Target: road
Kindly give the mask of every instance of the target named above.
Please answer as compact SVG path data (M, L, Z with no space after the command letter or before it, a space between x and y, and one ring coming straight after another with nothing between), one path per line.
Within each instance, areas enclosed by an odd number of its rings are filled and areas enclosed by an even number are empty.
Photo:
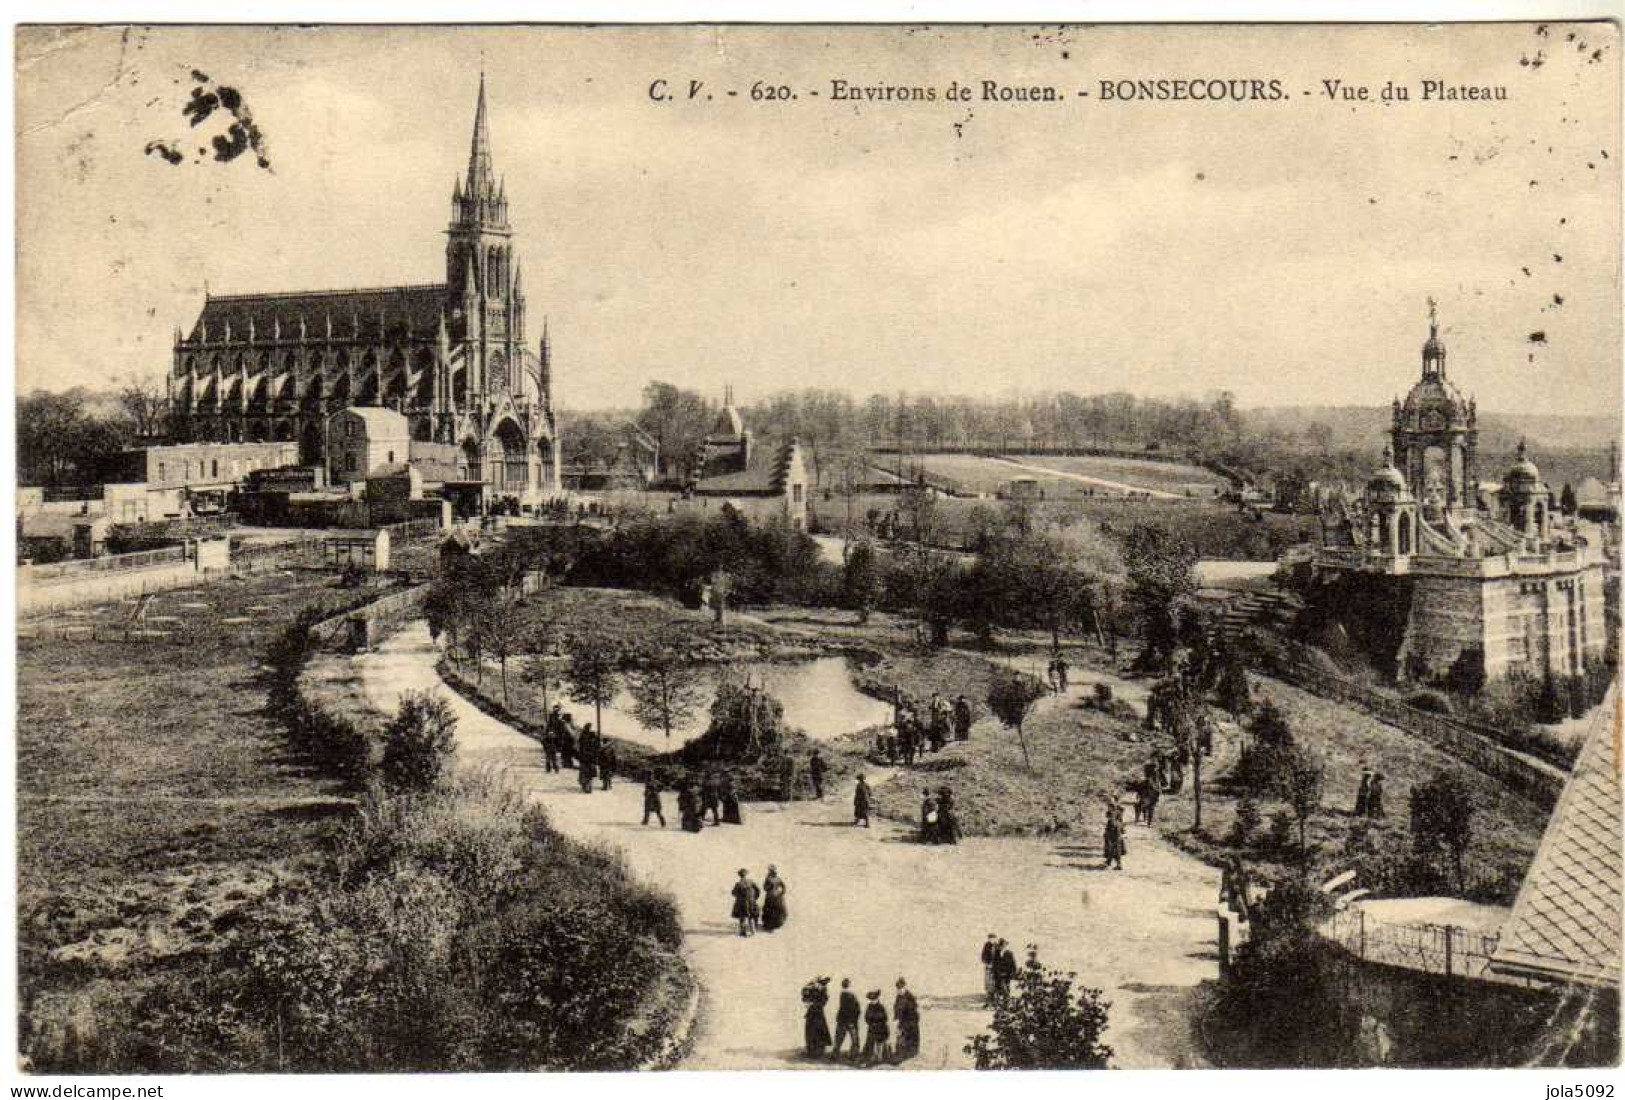
M1130 829L1125 871L1099 870L1099 841L972 838L952 847L918 846L904 827L877 820L871 830L850 824L850 789L834 793L825 803L749 804L743 826L680 832L671 796L665 797L669 828L641 827L641 790L632 783L584 796L571 775L545 774L536 743L442 687L434 669L438 653L421 621L388 639L377 652L358 658L366 691L374 706L393 712L403 690L426 687L440 690L456 713L459 767L495 767L546 808L555 827L574 837L620 847L631 871L671 891L680 907L689 959L705 990L698 1035L684 1066L697 1069L802 1069L800 986L812 976L850 977L858 993L882 988L889 1009L894 981L904 975L920 999L923 1050L910 1069L967 1067L966 1038L987 1025L978 952L989 931L1008 937L1020 958L1029 942L1039 945L1044 962L1077 972L1082 983L1103 988L1112 1007L1107 1042L1117 1050L1112 1064L1125 1068L1199 1065L1186 1009L1195 983L1214 977L1216 872L1138 827ZM788 884L789 922L780 932L741 939L728 917L730 885L742 866L759 882L771 862Z
M1144 495L1156 499L1187 499L1180 494L1140 486L1017 461L1000 455L1001 460L1011 466L1037 474L1099 486L1124 492Z

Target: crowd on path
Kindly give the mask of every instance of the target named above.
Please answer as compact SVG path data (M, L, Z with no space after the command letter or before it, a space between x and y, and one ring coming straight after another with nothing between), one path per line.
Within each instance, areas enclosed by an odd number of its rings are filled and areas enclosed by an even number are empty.
M619 766L619 759L613 747L590 722L578 727L572 713L563 711L561 704L555 703L545 721L542 737L545 772L557 773L567 770L577 770L579 786L583 793L592 793L594 780L601 782L601 790L611 790L613 778Z
M880 989L868 991L865 1006L851 989L851 978L842 978L837 1005L833 1041L825 1012L829 999L830 976L814 978L802 987L801 998L804 1007L804 1040L807 1059L841 1059L844 1047L847 1060L862 1065L894 1064L917 1056L921 1044L920 1013L917 999L902 976L896 980L892 1010L889 1016ZM892 1024L895 1020L897 1042L892 1042Z
M894 697L894 715L892 725L878 731L876 752L887 764L911 766L926 752L938 753L951 741L969 741L974 715L970 701L962 694L952 701L934 692L927 701L921 701L898 689Z

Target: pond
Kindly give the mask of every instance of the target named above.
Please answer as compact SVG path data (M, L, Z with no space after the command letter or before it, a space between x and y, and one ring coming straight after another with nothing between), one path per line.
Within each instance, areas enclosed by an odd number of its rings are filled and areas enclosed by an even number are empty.
M786 723L816 740L828 740L891 721L892 705L861 693L854 684L852 667L847 658L836 656L793 662L752 662L729 665L711 672L711 690L718 676L747 677L750 684L762 687L783 705ZM645 730L633 715L630 695L623 690L603 712L604 731L611 736L661 749L674 748L705 731L709 720L710 692L692 722L674 729L668 742L662 729ZM591 721L592 707L566 703L578 721Z

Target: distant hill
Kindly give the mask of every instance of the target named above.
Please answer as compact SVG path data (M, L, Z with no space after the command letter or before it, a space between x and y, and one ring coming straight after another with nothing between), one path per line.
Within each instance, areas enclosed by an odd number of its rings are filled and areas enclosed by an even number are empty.
M1524 415L1481 411L1479 418L1479 453L1488 456L1513 453L1520 438L1526 439L1535 453L1565 451L1603 451L1620 436L1619 419L1605 415ZM1310 406L1266 407L1243 410L1249 425L1302 435L1317 421L1330 429L1331 448L1379 451L1391 423L1391 406Z

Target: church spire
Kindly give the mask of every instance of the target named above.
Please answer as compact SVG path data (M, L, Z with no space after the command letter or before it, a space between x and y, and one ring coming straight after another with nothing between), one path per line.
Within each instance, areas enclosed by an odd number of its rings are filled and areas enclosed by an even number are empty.
M494 189L494 178L487 121L485 78L483 69L480 74L480 81L465 191L467 195L478 200L485 200L490 198Z

